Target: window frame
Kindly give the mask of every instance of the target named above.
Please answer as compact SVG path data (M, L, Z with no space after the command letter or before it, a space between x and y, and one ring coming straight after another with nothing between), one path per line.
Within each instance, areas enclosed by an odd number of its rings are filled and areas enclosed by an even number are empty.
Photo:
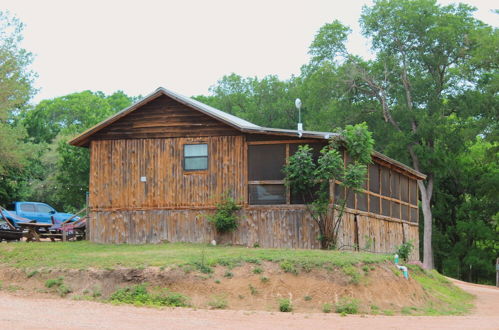
M199 143L187 143L183 144L183 152L182 165L183 171L188 172L197 172L208 171L210 166L209 165L209 154L210 156L209 144L205 142L201 142ZM192 145L206 145L206 156L186 156L185 151L186 153L186 146L190 146ZM206 158L206 168L200 169L186 169L186 161L187 159L191 159L193 158Z

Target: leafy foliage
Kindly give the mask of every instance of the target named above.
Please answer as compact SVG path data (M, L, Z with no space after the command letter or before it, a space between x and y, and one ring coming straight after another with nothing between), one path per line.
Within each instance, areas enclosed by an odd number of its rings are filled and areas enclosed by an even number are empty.
M231 193L226 193L223 197L222 201L216 205L216 210L214 214L207 217L210 222L215 226L216 230L220 233L224 233L233 231L237 229L238 225L238 218L237 213L241 208L241 206L237 204L235 199L229 194Z
M135 285L137 286L126 287L118 290L111 295L110 301L116 303L122 303L138 305L162 306L179 307L185 307L189 306L188 298L181 294L173 292L167 292L169 291L153 294L148 291L145 285Z
M411 253L414 248L414 245L411 243L413 242L406 242L397 247L397 251L396 252L403 261L407 262Z
M312 150L308 145L300 146L297 152L289 158L289 162L284 168L285 182L293 191L302 195L304 201L311 200L307 204L307 210L319 227L321 245L322 249L336 248L339 231L346 203L346 199L334 201L339 207L329 208L329 188L330 182L340 181L342 187L346 188L348 193L361 190L366 177L367 165L371 160L374 142L366 124L362 123L354 126L349 125L343 130L338 130L339 136L332 139L328 146L324 147L321 151L317 162L313 161ZM351 162L345 167L341 152L342 148L353 151L350 155Z

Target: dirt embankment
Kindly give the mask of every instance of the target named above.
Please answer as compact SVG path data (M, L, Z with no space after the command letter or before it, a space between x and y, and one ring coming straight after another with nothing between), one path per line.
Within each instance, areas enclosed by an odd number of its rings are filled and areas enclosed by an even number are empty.
M278 264L266 262L259 265L247 264L232 269L220 266L215 267L213 273L205 274L195 270L181 267L165 268L89 270L38 270L26 271L10 268L0 269L0 279L3 283L3 289L18 295L33 295L41 297L57 297L57 289L46 287L47 281L61 278L65 287L71 291L64 297L76 299L106 299L119 288L146 283L149 288L166 288L171 291L180 293L188 297L193 308L210 308L210 302L217 299L226 301L226 309L277 311L279 299L290 299L294 312L322 312L324 304L334 305L345 298L358 300L359 313L368 313L390 311L396 314L405 308L424 308L432 299L415 279L405 280L390 263L345 268L323 269L314 269L294 274L284 271Z

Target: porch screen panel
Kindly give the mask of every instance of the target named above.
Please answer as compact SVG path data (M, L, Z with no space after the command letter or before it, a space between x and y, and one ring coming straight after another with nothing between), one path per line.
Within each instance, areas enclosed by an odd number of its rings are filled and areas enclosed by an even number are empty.
M355 193L353 192L349 192L347 196L347 203L346 205L347 207L352 209L355 208Z
M269 145L252 145L248 146L248 180L252 181L273 180L283 180L284 176L282 169L285 163L286 149L285 144L273 144Z
M390 216L391 211L391 207L390 202L391 201L384 199L381 200L382 204L382 215L386 216Z
M368 211L367 204L367 195L364 193L358 193L356 194L357 200L357 209L361 211Z
M411 207L410 210L410 221L416 223L418 222L418 215L417 208L415 208Z
M409 182L410 201L411 204L416 205L417 205L417 199L418 189L416 181L411 179Z
M401 197L400 199L405 202L409 202L408 190L409 188L408 182L408 178L405 176L401 175L400 180L400 193Z
M401 219L404 220L409 221L409 206L405 205L401 205Z
M400 203L391 201L391 217L394 218L400 219Z
M252 185L249 185L249 200L250 204L255 205L269 205L286 204L286 190L284 185L276 184L256 184Z
M373 164L369 165L369 189L370 191L375 193L379 193L380 189L379 184L380 177L379 179L379 166L376 164Z
M390 197L390 170L387 168L382 166L381 169L381 194L384 196Z
M391 197L397 199L401 198L400 197L399 181L400 175L398 172L392 171L391 172Z
M379 197L370 195L369 211L372 213L379 214L380 212L380 208L379 204L380 200Z

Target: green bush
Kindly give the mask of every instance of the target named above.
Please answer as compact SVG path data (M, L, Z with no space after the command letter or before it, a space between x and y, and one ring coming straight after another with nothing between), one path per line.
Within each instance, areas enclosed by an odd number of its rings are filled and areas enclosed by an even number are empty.
M216 205L216 209L215 214L207 217L210 222L215 226L217 232L222 233L230 232L236 230L238 226L238 218L236 214L241 208L241 206L236 204L235 199L230 196L230 192L224 195L222 201Z
M48 288L57 287L61 286L63 283L63 279L61 276L60 278L54 279L50 279L45 282L45 286Z
M285 261L280 264L280 268L285 272L287 273L291 273L295 275L299 274L298 273L298 270L295 264L292 263L288 261Z
M215 297L210 301L208 303L209 306L214 309L225 309L228 305L228 304L225 298L220 296L216 296L218 297Z
M396 252L403 261L407 262L412 251L414 247L415 246L411 243L413 242L406 242L397 247L397 251Z
M325 303L322 308L322 311L325 313L330 313L332 310L332 305L329 303Z
M137 286L128 287L120 289L111 295L110 300L112 302L139 305L161 306L180 307L184 307L189 306L187 297L181 294L173 292L166 292L155 294L151 294L144 285L135 285Z
M359 307L359 303L357 299L346 297L342 297L336 305L336 312L338 313L353 314L357 314L358 312Z
M291 301L288 299L280 299L279 302L279 310L282 312L291 312L293 308L292 307Z

